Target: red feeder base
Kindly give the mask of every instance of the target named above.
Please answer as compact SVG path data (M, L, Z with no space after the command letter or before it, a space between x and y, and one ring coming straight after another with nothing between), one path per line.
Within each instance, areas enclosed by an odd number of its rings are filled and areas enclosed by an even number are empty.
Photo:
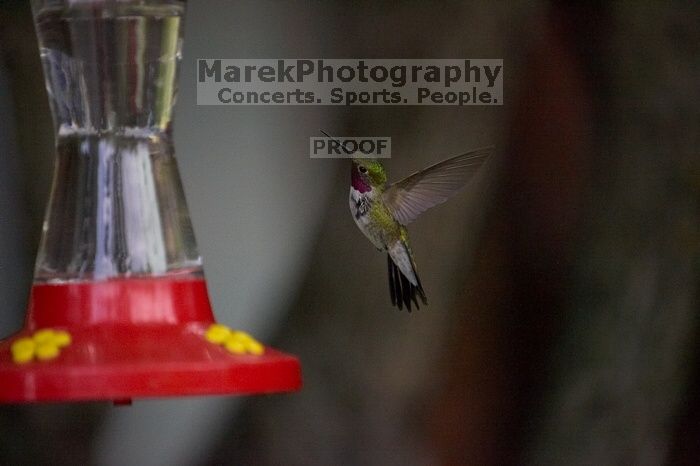
M133 398L195 395L272 393L298 390L301 385L300 364L296 358L268 348L260 355L237 355L203 338L207 329L214 321L204 280L198 279L127 279L85 283L35 285L32 290L26 326L20 333L0 343L0 403L59 401L109 400L124 404ZM68 331L73 342L61 350L57 357L47 360L34 360L21 364L14 361L10 348L12 343L43 328Z

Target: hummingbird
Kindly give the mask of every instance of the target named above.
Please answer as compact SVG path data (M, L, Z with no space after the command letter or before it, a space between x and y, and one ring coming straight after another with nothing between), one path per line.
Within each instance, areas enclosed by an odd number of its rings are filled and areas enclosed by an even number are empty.
M387 253L390 298L392 305L401 309L405 306L410 313L412 303L419 309L417 297L427 306L427 297L419 278L406 227L423 212L434 206L444 202L466 186L489 156L493 148L487 147L470 151L442 161L391 184L387 184L386 171L379 160L367 158L353 157L351 165L351 183L349 195L349 207L354 220L360 230L378 250Z

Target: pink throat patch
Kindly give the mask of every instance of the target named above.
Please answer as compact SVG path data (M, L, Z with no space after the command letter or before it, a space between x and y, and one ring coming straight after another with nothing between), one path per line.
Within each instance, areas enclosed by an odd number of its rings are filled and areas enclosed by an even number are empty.
M351 167L351 184L353 188L361 193L365 193L371 191L371 186L364 180L362 176L359 172L355 163L353 163Z

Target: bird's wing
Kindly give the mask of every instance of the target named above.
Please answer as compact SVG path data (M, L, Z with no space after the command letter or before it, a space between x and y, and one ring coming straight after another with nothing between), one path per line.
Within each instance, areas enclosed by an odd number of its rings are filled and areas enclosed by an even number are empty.
M419 214L436 205L444 202L467 184L492 152L492 146L471 151L448 159L431 166L389 186L383 194L383 200L390 211L399 223L406 225L415 219Z

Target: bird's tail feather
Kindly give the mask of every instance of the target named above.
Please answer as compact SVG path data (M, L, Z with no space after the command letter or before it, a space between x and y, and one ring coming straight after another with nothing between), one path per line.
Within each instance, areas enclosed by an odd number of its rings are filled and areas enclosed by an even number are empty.
M408 311L412 311L411 302L415 304L416 309L420 309L417 298L419 296L423 304L427 306L427 298L417 274L415 271L415 265L413 271L418 285L413 285L405 275L400 270L389 255L387 255L388 266L389 284L390 296L392 304L402 310L405 304Z

